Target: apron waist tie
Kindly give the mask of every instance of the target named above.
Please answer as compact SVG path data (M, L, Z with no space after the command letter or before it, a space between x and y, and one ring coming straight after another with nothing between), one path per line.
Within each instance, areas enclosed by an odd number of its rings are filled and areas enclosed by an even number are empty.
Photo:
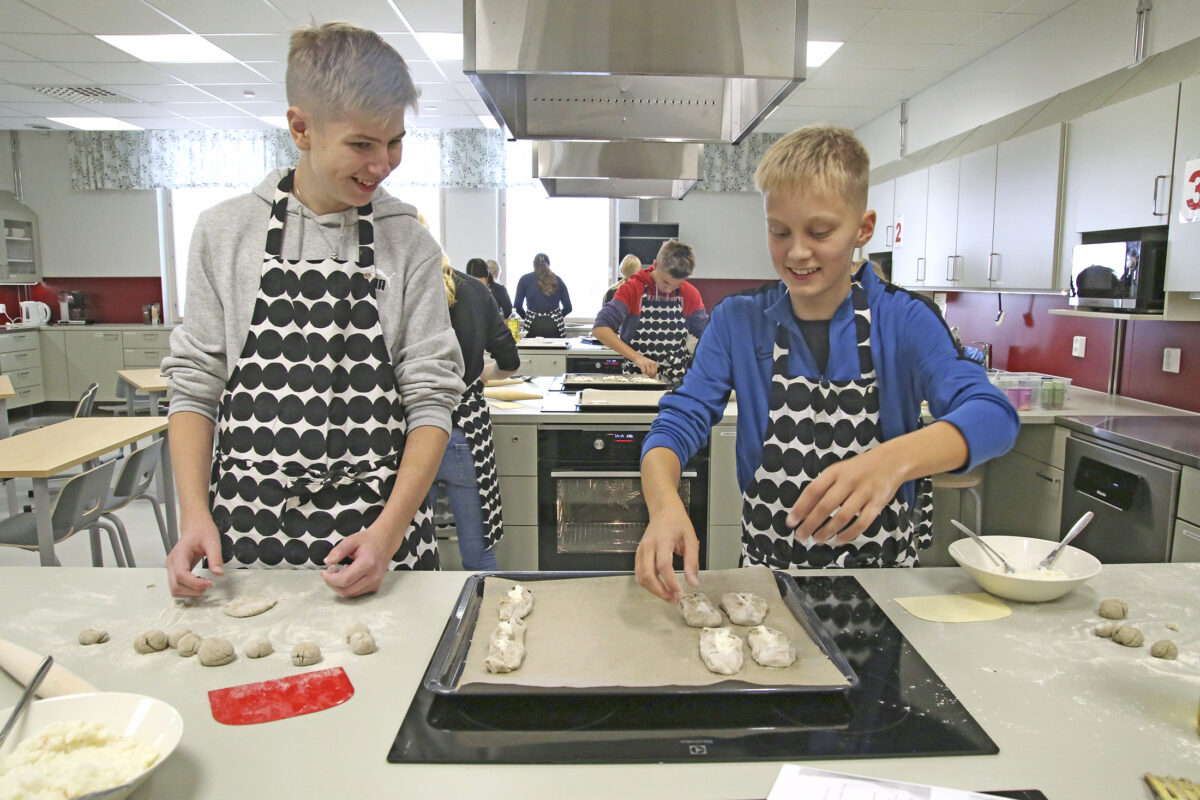
M336 463L332 465L316 464L305 466L292 463L285 464L281 470L284 477L282 481L287 495L284 505L284 511L295 508L327 485L340 486L356 483L372 486L379 492L383 479L373 473L384 467L398 468L399 454L393 453L379 460L356 465ZM253 469L259 462L242 458L234 458L218 453L216 457L222 467L233 466L247 471Z

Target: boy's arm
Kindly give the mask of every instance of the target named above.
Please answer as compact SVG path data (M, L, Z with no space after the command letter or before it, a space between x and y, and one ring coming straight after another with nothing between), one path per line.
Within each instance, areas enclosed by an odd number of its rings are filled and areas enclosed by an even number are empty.
M181 411L170 415L168 433L171 444L171 458L180 510L180 538L167 557L166 563L171 594L176 597L198 597L214 584L211 580L192 574L192 570L202 558L207 557L209 569L218 576L224 573L218 532L212 518L209 502L209 486L215 424L204 415L193 412Z
M657 362L642 355L636 350L622 340L614 328L603 326L596 326L592 332L593 337L630 361L638 368L641 373L649 377L657 377Z
M686 580L693 586L698 585L699 545L693 526L678 492L681 469L679 459L671 449L658 446L646 453L641 462L641 480L642 490L649 514L649 523L636 551L635 562L635 573L638 583L653 594L670 602L677 602L683 593L674 572L673 555L682 555Z

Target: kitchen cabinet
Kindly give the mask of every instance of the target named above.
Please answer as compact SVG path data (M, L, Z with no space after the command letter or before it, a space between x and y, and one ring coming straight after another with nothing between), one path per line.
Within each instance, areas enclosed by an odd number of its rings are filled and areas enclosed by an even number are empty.
M10 192L0 192L0 231L3 235L3 245L0 249L0 283L34 284L41 281L41 263L37 216L32 210L15 200Z
M71 398L67 377L65 341L65 331L60 329L54 330L38 330L42 365L44 398L48 402L68 402L79 398Z
M927 275L926 264L926 227L929 175L929 169L922 169L895 179L894 208L894 226L900 230L893 232L892 259L892 281L901 286L921 288Z
M42 384L42 369L39 338L37 330L24 330L24 331L0 333L0 374L8 375L17 396L7 401L7 409L13 409L31 405L43 401L44 395Z
M925 254L928 260L928 267L922 283L925 287L954 287L957 224L958 220L958 189L961 161L956 158L929 167L925 240Z
M1175 147L1172 211L1170 218L1165 279L1165 291L1200 292L1200 75L1184 81L1180 87L1178 119ZM1186 223L1181 217L1182 213L1187 215L1184 219L1194 220Z
M96 401L116 401L117 371L125 368L122 335L120 330L105 329L63 330L68 390L68 399L78 398L93 381L99 385Z
M149 328L143 329L121 331L124 368L128 369L139 368L156 368L160 366L163 359L170 354L170 328Z
M1057 284L1055 272L1062 166L1063 126L1059 123L1001 143L997 147L994 212L991 251L983 273L968 274L966 282L971 288L1022 289L1053 289Z
M548 352L529 349L519 349L521 363L518 374L529 377L546 376L553 377L563 375L566 371L566 350Z
M1173 536L1170 561L1175 562L1200 562L1200 470L1184 466L1181 471L1179 497L1176 522Z
M891 180L869 187L866 208L876 210L876 224L872 238L861 248L862 258L869 258L872 253L888 252L892 250L894 233L895 189L896 180Z
M720 425L713 428L710 445L708 515L709 525L707 569L737 568L741 550L741 522L742 500L736 472L736 426Z
M1067 429L1054 425L1027 425L1021 427L1016 443L1011 451L998 459L988 462L984 482L984 533L991 535L1015 535L1057 540L1059 535Z
M923 285L927 287L960 288L987 284L987 266L991 255L994 216L997 148L993 146L930 167L925 248L929 266Z
M1179 84L1174 84L1083 115L1067 124L1066 192L1062 259L1068 276L1071 251L1081 232L1096 231L1167 224L1170 211L1171 180L1179 93Z

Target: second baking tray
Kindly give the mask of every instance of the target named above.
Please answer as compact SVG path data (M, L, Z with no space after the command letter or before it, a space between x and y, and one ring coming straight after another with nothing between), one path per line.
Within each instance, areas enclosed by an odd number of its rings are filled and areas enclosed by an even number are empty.
M465 683L460 686L483 601L485 579L489 577L502 578L531 585L537 597L536 582L548 580L585 579L625 575L630 573L598 572L507 572L479 574L468 577L425 673L422 685L434 694L483 696L524 695L530 696L616 694L692 695L701 694L782 694L828 692L846 692L858 686L859 680L848 661L806 603L794 579L786 573L777 571L772 574L784 605L823 655L827 658L845 682L837 685L809 685L801 684L765 685L732 678L702 685L598 686L540 686L511 683Z

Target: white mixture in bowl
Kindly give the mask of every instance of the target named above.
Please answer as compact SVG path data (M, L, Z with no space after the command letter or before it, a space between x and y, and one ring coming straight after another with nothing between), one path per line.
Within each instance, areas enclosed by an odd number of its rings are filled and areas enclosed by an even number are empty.
M1012 577L1041 580L1064 580L1070 577L1066 573L1059 569L1051 568L1043 568L1039 569L1014 567L1015 571L1007 574L1002 566L988 565L985 570L1001 575L1009 575Z
M77 721L64 721L49 724L36 735L22 742L8 755L0 759L0 798L28 798L32 800L63 800L119 786L130 781L156 762L161 755L151 747L119 734L101 723Z

